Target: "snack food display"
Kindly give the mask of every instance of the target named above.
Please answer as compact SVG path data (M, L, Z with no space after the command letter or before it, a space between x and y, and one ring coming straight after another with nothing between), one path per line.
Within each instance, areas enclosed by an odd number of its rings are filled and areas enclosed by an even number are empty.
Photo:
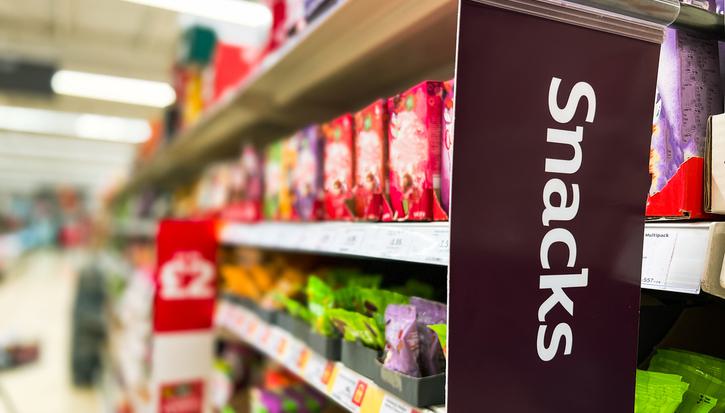
M390 115L389 133L390 197L395 220L425 221L447 219L440 204L442 112L443 108L443 83L436 81L425 81L404 92L388 99L388 108Z
M355 215L360 218L377 221L385 218L391 219L391 211L387 200L388 184L387 169L388 121L386 100L380 99L354 114L355 130Z
M319 126L311 125L296 133L295 138L297 155L292 176L292 185L294 193L295 214L303 221L317 220L323 218L322 200L323 190L323 141Z
M325 140L324 149L324 191L325 207L327 218L333 220L346 220L354 218L348 202L351 200L354 180L354 137L353 120L351 114L346 114L320 126Z
M440 200L445 212L450 213L450 195L453 151L454 131L454 117L455 113L454 102L454 87L455 81L453 79L443 82L443 120L441 156L441 196Z

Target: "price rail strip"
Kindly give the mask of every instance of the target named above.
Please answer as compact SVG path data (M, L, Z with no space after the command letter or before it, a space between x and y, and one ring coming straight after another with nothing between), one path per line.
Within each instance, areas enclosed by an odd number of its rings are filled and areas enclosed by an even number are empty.
M328 360L313 351L304 343L292 336L285 330L266 322L245 307L220 300L217 305L215 324L220 330L251 345L267 356L284 366L321 392L352 413L424 413L445 412L445 408L436 408L432 410L411 407L380 388L370 380L358 374L341 363Z

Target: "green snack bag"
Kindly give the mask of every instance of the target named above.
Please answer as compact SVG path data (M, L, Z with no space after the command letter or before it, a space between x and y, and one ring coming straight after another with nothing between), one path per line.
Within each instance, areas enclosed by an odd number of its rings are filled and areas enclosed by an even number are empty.
M298 301L280 295L278 298L281 303L282 303L289 314L293 316L303 320L308 323L311 323L312 319L312 315L307 307Z
M359 287L366 288L379 289L380 285L382 281L382 276L378 274L374 275L357 274L350 277L348 281L347 285L351 287Z
M445 355L447 359L447 324L435 324L433 325L428 325L427 327L434 331L438 337L440 343L442 347L444 355Z
M328 310L333 308L335 303L335 294L331 287L315 275L311 275L308 280L306 291L308 298L308 308L310 313L312 329L317 333L328 337L333 335L335 331L331 323L327 314Z
M428 299L433 299L435 294L435 290L433 286L429 284L413 279L409 279L405 285L393 288L391 290L400 294L408 296L414 296L423 298Z
M391 291L362 288L359 291L359 301L356 310L360 313L368 316L374 318L381 330L385 330L385 311L388 305L394 304L399 305L404 305L409 303L409 297Z
M358 313L341 309L331 309L327 312L332 323L343 336L346 341L360 341L366 346L378 350L382 350L385 345L385 336L378 326L374 319Z
M682 381L682 377L675 374L669 374L647 371L637 370L636 375L635 403L634 413L675 413L683 400L683 395L688 388L688 384Z
M360 288L356 286L349 286L335 291L335 304L337 308L341 308L350 311L355 311L360 305Z

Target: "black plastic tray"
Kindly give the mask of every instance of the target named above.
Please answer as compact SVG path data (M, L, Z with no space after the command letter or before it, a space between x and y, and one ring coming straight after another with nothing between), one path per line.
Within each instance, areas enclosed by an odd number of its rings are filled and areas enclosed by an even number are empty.
M343 340L341 346L341 360L344 365L354 371L374 381L379 376L380 372L377 362L379 354L377 350L372 349L365 346L359 342L352 342Z
M331 361L339 361L341 357L341 338L333 338L320 335L310 330L308 336L307 343L312 350Z
M445 391L446 377L445 373L421 378L411 377L386 368L379 361L375 361L379 374L374 380L381 388L389 392L400 399L416 407L422 408L437 405L441 405L445 403Z
M276 324L291 334L298 339L306 343L308 342L310 331L310 326L305 321L281 310L277 315Z

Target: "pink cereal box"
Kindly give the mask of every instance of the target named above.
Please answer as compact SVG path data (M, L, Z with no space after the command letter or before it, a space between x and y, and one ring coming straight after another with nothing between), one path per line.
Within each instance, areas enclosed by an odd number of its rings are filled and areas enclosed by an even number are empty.
M454 137L453 133L454 123L454 80L452 79L443 83L443 126L441 156L441 203L446 213L450 213L450 200L451 174L453 151L453 141Z
M392 217L392 212L386 198L388 190L387 145L388 122L386 100L380 99L354 114L355 130L355 216L367 220L380 221Z
M390 200L395 220L419 221L446 220L447 216L440 204L442 116L443 104L443 83L436 81L425 81L404 92L388 99L388 110L390 114L389 135Z
M354 217L349 205L352 195L354 180L354 138L353 119L350 114L345 114L321 126L324 142L324 203L327 218L331 220L348 220Z

